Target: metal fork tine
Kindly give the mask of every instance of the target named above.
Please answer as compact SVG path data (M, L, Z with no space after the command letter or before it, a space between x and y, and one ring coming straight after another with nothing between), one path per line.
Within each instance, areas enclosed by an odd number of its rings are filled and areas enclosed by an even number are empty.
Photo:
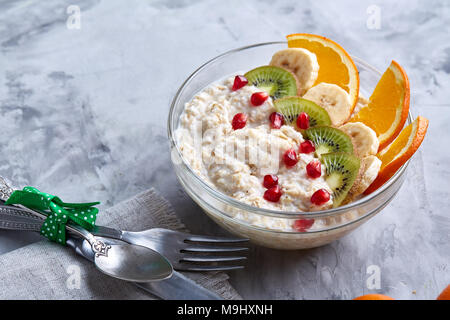
M188 266L184 267L183 265L183 270L186 271L203 271L207 272L212 271L226 271L233 270L242 269L245 267L243 266L203 266L191 265L193 266Z
M234 252L247 251L248 249L249 248L241 247L233 247L231 246L229 247L209 245L200 245L190 244L180 251L185 252L198 252L202 253L217 252Z
M226 262L235 261L246 260L247 258L248 257L240 256L207 256L192 255L188 256L185 256L179 261L184 262Z
M202 242L223 243L239 243L248 242L249 240L250 239L237 238L223 237L209 236L191 235L185 238L185 240L195 242Z

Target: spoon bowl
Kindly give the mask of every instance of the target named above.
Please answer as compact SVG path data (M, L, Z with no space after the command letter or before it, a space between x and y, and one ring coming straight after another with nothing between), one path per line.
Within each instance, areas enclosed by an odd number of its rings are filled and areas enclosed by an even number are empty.
M126 244L109 244L105 255L95 254L94 261L97 268L104 273L113 277L128 281L139 282L149 282L162 280L171 277L173 270L172 265L157 252L142 246Z

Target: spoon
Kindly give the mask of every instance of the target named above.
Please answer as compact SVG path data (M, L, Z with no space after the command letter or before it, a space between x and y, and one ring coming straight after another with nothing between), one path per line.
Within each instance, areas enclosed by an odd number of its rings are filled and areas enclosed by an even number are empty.
M110 276L127 281L138 282L146 282L157 281L169 278L173 272L172 266L168 260L154 250L141 246L124 243L122 244L106 244L101 240L92 235L91 233L77 225L66 225L67 230L79 235L88 241L94 254L94 264L100 271Z
M110 276L127 281L138 282L147 282L163 280L171 277L173 270L171 263L164 257L154 250L141 246L124 243L122 244L106 244L85 229L70 222L65 226L67 230L82 237L89 243L94 254L94 264L100 271ZM47 216L37 211L27 209L35 216L45 219Z

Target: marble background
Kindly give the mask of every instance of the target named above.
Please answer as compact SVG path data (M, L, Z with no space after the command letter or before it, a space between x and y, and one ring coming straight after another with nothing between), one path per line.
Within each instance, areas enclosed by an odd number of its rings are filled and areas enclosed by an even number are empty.
M101 0L61 1L0 1L0 173L22 185L32 185L71 201L98 200L108 207L152 186L159 190L172 204L186 225L194 232L224 233L206 217L180 187L170 164L166 131L166 120L171 99L183 80L200 64L224 51L257 42L283 40L286 34L298 32L318 33L336 40L352 54L362 58L383 71L393 58L404 66L410 77L412 91L411 110L416 115L420 114L430 119L429 135L409 167L407 180L396 198L385 210L348 236L327 246L306 251L282 252L260 248L252 248L247 269L230 273L232 283L245 299L346 299L370 292L384 293L400 299L434 299L450 281L450 202L449 187L450 135L448 127L450 120L450 3L444 0L358 1L237 1L189 1L185 0L121 1ZM0 232L0 253L36 240L36 236ZM81 10L81 29L67 29L67 6L77 4ZM381 268L381 290L369 290L366 285L370 264ZM370 23L372 5L380 10L380 29L374 29Z

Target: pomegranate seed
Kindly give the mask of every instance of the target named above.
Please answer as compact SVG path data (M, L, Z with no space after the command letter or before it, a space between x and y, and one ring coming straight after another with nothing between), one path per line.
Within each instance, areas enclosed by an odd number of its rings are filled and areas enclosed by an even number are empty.
M238 113L233 117L232 122L232 126L234 130L241 129L245 127L247 119L247 115L243 113Z
M296 230L300 232L304 232L308 230L314 223L315 220L313 219L299 219L294 222L293 227Z
M290 149L285 152L283 157L285 165L288 167L291 167L297 164L298 160L297 154L296 153L294 149Z
M308 163L306 167L307 175L311 178L317 178L321 176L321 165L320 161L316 160L314 160L309 163Z
M278 183L278 177L275 175L265 175L263 181L263 186L268 189L277 185Z
M310 153L315 152L315 147L314 143L311 140L307 140L300 144L299 151L299 153Z
M301 113L300 113L298 117L296 122L298 127L301 129L308 129L309 127L309 116L307 113L303 112Z
M248 80L243 76L239 75L237 75L234 80L234 82L232 87L232 91L235 91L243 87L248 84Z
M330 197L330 193L327 190L323 189L318 189L311 197L311 202L316 205L320 205L324 204L329 201Z
M251 95L250 101L253 106L259 106L263 104L268 98L269 97L268 93L264 92L256 92Z
M278 202L282 194L281 189L279 186L275 186L271 188L267 190L266 190L263 197L268 201L273 202Z
M273 112L269 117L270 123L271 128L276 129L282 128L281 127L283 124L284 126L284 118L282 114L277 112Z

